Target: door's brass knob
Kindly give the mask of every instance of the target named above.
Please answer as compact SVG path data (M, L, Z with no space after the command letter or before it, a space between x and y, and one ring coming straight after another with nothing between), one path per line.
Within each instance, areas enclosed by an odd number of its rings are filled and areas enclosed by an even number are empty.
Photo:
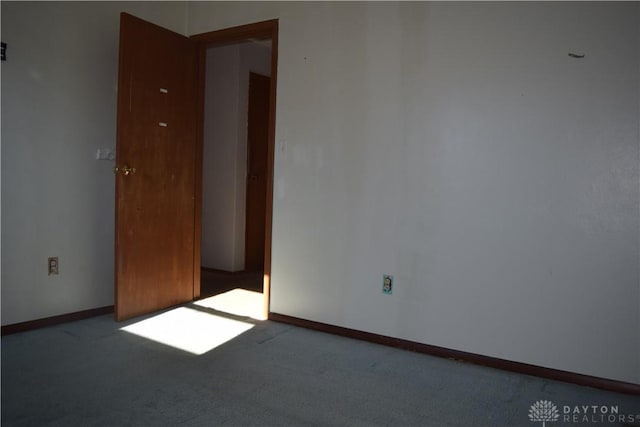
M129 167L128 165L124 165L121 169L124 175L126 176L131 174L132 175L136 172L136 168L134 167Z
M136 168L135 167L131 167L125 164L125 165L121 167L117 167L117 166L113 168L113 172L116 174L119 172L121 172L126 176L135 174L136 170Z

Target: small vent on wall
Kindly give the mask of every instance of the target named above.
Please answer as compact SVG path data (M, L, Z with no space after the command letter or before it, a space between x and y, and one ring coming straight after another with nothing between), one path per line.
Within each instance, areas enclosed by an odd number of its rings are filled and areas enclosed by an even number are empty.
M0 42L0 60L5 61L6 59L6 43L2 42Z

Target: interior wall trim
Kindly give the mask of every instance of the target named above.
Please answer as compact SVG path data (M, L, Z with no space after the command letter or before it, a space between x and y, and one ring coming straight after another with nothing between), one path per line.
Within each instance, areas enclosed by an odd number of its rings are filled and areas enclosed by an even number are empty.
M56 325L69 322L85 319L102 315L110 314L114 313L114 305L92 309L54 316L40 319L1 326L1 334L2 336Z
M203 271L224 275L236 275L246 273L246 270L230 271L206 267L202 266L201 269Z
M270 320L337 335L384 345L430 355L474 364L493 368L557 381L561 381L577 385L592 387L618 393L640 395L640 384L636 384L559 370L513 361L430 345L347 328L299 318L277 313L270 312L268 318Z

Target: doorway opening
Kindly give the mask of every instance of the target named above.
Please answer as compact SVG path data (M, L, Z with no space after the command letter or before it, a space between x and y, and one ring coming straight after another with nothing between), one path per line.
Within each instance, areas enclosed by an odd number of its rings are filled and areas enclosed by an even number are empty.
M201 145L201 188L196 191L196 215L200 214L201 229L196 237L196 250L200 252L194 267L194 298L206 299L222 311L226 311L224 304L241 307L241 311L254 313L259 312L264 319L268 317L271 250L271 232L275 114L275 79L277 55L277 20L191 36L198 43L200 67L200 109L202 113L199 138Z

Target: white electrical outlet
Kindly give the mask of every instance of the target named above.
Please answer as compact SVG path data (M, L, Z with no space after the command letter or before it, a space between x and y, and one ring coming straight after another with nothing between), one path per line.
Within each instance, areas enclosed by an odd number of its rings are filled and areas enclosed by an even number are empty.
M48 260L48 275L55 275L59 274L59 264L58 257L49 257Z
M383 294L390 295L391 295L393 290L394 280L393 276L384 274L386 275L383 275L383 283L382 290Z

